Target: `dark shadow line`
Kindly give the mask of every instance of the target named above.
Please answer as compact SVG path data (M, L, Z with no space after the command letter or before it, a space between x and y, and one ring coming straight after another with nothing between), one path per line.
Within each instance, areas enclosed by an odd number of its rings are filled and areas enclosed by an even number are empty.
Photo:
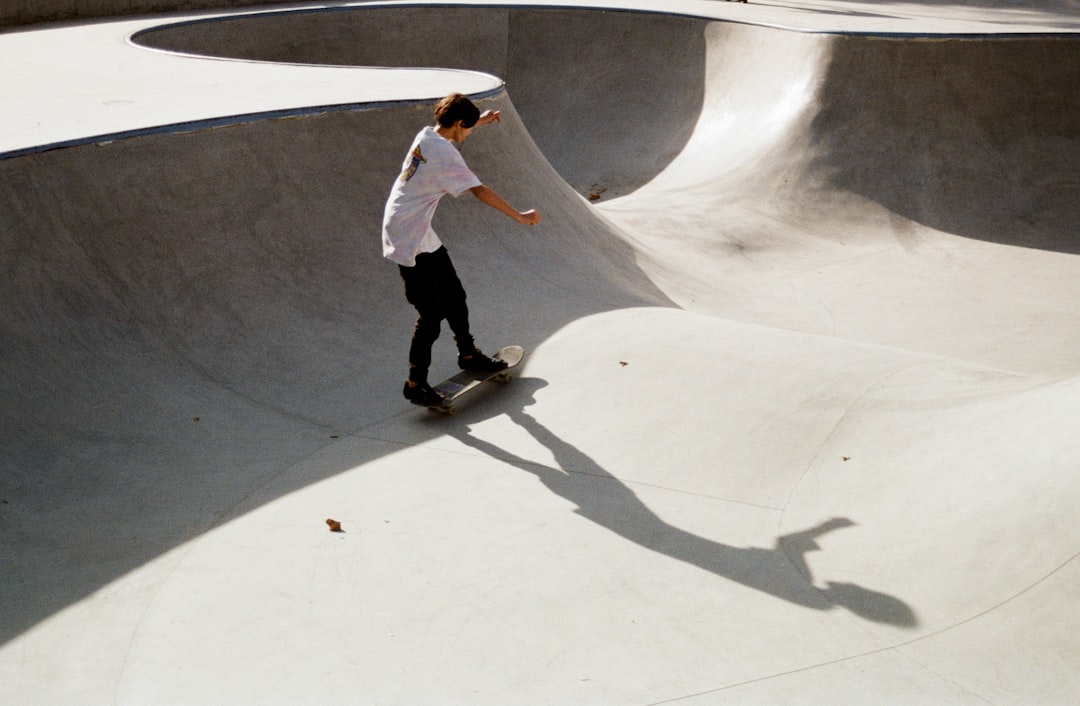
M515 391L501 411L555 456L556 468L532 462L472 434L467 422L479 419L477 415L466 415L465 424L447 426L447 434L481 453L536 476L553 493L576 505L575 513L640 546L799 606L821 611L842 607L867 620L908 628L919 625L913 609L900 599L853 584L827 582L825 589L815 586L804 554L820 549L816 539L831 531L855 525L849 518L835 518L803 531L781 536L772 548L735 547L699 536L667 523L646 506L629 487L578 448L560 438L523 409L534 402L533 393L547 384L542 379L528 378L517 381ZM609 481L597 489L596 479ZM527 396L522 402L521 388Z

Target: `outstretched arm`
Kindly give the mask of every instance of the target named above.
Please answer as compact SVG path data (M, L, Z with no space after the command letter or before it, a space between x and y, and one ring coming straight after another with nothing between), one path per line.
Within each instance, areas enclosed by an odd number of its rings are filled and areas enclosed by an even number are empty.
M540 214L534 210L522 211L520 212L503 199L497 192L484 185L469 189L477 199L524 225L537 225L540 221ZM482 113L475 126L501 122L501 111L487 110Z
M540 221L540 214L534 210L519 212L508 203L495 191L484 185L480 185L469 190L473 195L482 202L524 225L537 225Z

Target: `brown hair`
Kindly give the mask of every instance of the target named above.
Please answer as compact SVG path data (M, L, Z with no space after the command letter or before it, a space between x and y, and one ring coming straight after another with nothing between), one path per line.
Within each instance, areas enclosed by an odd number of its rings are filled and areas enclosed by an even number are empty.
M460 119L464 128L471 128L475 126L480 116L480 111L467 97L459 93L453 93L440 100L434 110L434 116L437 123L443 127L451 127Z

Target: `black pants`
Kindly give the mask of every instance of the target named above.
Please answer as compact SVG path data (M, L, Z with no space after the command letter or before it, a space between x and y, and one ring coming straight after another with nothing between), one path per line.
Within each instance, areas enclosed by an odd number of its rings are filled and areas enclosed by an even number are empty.
M409 352L409 379L415 382L426 382L431 360L432 346L440 335L442 319L447 321L454 335L459 353L466 355L471 354L476 348L470 332L466 295L445 246L435 252L417 255L415 267L399 266L407 300L417 309L418 315Z

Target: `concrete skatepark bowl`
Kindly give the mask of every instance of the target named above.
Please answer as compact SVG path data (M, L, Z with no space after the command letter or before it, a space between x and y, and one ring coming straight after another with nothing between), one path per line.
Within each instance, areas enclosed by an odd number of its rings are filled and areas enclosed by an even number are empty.
M1080 702L1080 347L1080 24L1075 3L870 4L838 1L746 5L717 2L342 4L131 18L0 33L9 97L0 145L0 247L3 253L0 389L0 702L16 704L474 704L1067 704ZM382 205L412 134L429 121L432 101L456 89L504 115L501 125L481 128L463 148L472 169L516 206L541 210L542 226L525 230L469 199L443 201L436 222L462 273L480 346L524 345L528 355L514 383L475 394L454 417L429 415L400 399L412 313L377 245ZM434 378L453 371L449 334L437 343Z

